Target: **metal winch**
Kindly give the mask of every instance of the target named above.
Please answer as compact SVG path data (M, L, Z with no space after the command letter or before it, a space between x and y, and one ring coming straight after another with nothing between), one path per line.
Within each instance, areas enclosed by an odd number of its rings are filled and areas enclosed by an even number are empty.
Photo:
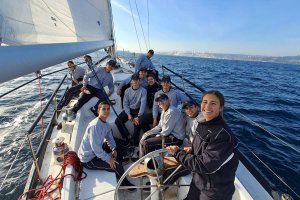
M53 150L53 154L55 159L55 164L62 165L64 160L64 156L69 150L68 146L67 144L63 142L65 138L63 137L57 137L52 140L52 144L54 144Z
M163 173L164 167L163 159L162 155L159 154L153 157L149 157L145 159L144 164L146 171L150 174L156 175L154 174L158 173L156 174L161 175Z

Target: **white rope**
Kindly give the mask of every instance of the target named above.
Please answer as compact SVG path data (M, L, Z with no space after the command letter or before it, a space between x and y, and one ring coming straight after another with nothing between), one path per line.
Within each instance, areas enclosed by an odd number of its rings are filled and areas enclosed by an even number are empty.
M16 155L15 156L14 160L13 160L12 164L11 164L9 169L5 176L3 181L0 187L0 192L3 188L3 186L12 168L12 167L17 159L17 158L19 154L21 149L22 149L25 142L25 137L24 137L19 149Z

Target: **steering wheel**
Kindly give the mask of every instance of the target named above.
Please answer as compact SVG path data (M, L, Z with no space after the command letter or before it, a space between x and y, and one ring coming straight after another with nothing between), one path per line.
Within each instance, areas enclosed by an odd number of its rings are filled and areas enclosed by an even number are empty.
M166 187L178 186L182 186L180 185L164 185L181 166L181 165L178 166L172 174L171 174L162 182L159 178L162 174L158 168L157 164L155 161L155 157L160 154L166 153L168 151L165 149L161 149L149 153L139 159L128 168L124 173L119 180L115 190L114 199L118 200L118 193L120 189L136 188L137 189L149 188L156 187L156 190L151 193L150 194L145 200L148 200L157 192L161 193L159 195L164 199L163 189ZM150 185L130 186L121 186L121 184L125 177L130 173L132 169L136 167L148 158L151 158L154 168L154 174L149 174L145 173L137 177L143 177L149 175L153 177L158 177L157 180L157 184L155 185ZM186 185L181 185L184 186Z

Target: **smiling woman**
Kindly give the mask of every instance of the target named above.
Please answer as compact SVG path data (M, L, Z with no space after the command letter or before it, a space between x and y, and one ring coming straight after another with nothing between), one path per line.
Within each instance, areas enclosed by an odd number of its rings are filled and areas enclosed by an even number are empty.
M201 107L201 111L206 121L209 121L217 117L223 112L224 106L224 96L218 91L208 91L204 93L202 97Z

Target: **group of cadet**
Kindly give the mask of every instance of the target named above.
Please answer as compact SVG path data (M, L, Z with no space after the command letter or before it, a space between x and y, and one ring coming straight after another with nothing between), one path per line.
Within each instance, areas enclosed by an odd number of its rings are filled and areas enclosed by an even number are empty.
M180 177L192 173L193 177L187 199L231 199L234 192L234 178L238 163L237 142L232 132L223 119L222 115L225 101L223 95L217 91L209 91L202 94L201 106L189 98L183 93L171 87L171 80L170 76L163 76L158 83L158 73L150 60L155 52L150 49L147 54L140 56L136 63L136 73L121 83L116 91L122 100L123 110L116 119L115 123L122 137L124 146L132 145L138 146L140 142L143 147L143 154L162 148L162 139L164 139L164 144L169 153L173 155L182 167L168 181L169 185L173 183ZM110 71L115 67L116 62L112 60L108 61L104 67L95 68L90 56L84 56L89 68L83 77L79 77L79 67L74 65L72 61L67 62L69 67L73 74L74 87L70 88L65 101L69 101L71 95L77 95L81 91L82 95L72 109L75 114L91 97L96 96L100 101L90 110L97 116L88 126L78 151L78 155L84 167L88 169L100 169L115 172L118 179L124 172L118 150L118 146L113 136L112 129L106 121L110 112L110 105L107 98L114 92L113 80ZM134 130L131 135L123 124L130 120L134 126ZM126 178L121 185L133 186ZM107 85L110 91L105 95L102 88ZM177 108L182 104L183 113ZM164 174L171 175L172 169Z

